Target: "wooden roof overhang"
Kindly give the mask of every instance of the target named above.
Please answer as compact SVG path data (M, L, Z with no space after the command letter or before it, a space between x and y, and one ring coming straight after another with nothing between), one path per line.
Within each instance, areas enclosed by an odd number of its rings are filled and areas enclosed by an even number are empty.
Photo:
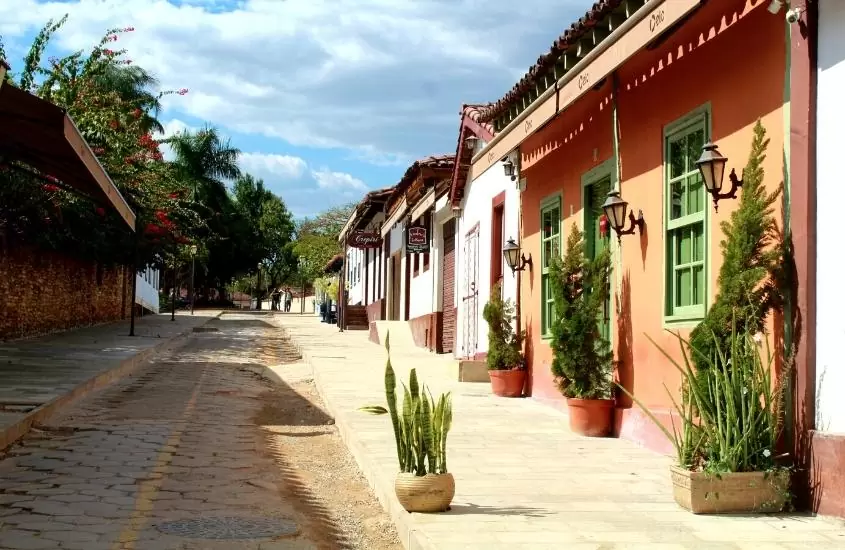
M0 58L0 155L9 160L22 162L42 175L55 178L65 188L106 206L113 207L130 228L134 232L136 216L92 151L69 115L60 107L5 82L5 75L9 66Z
M456 159L450 184L449 195L449 203L453 209L458 208L463 198L474 151L467 142L469 138L473 137L488 142L496 135L492 124L480 122L480 115L483 109L489 108L491 105L464 105L461 112L461 118L456 149Z
M707 0L599 0L563 34L506 96L483 111L478 120L493 125L496 135L483 150L476 153L472 162L472 179L477 178L494 164L518 148L523 141L546 125L559 113L564 111L580 97L599 86L620 66L642 49L647 49L661 42L689 17L691 13Z
M338 237L339 242L343 242L347 236L352 232L367 226L373 220L377 214L384 212L385 206L395 187L393 187L368 192L364 197L355 207L348 220Z
M439 155L425 158L415 162L407 169L405 175L396 186L387 203L387 219L382 228L382 235L386 234L394 224L407 215L420 201L424 199L433 187L435 195L439 189L441 195L448 190L454 166L455 159L454 155Z
M331 258L324 268L324 274L337 274L342 270L344 261L344 254L338 254Z

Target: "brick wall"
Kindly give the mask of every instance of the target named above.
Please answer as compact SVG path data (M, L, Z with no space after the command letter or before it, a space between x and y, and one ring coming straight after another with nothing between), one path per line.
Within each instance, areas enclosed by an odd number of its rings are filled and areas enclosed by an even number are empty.
M117 320L129 315L131 301L131 268L102 269L99 274L96 263L75 260L55 253L41 252L24 249L14 249L0 252L0 341L28 337Z

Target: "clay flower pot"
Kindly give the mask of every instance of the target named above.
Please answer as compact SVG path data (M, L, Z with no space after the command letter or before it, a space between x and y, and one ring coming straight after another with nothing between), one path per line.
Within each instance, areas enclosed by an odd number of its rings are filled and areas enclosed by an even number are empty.
M673 496L679 505L695 514L758 513L776 513L782 510L789 495L789 476L786 470L771 472L746 472L713 474L697 471L693 472L677 466L671 466L671 473L673 484Z
M395 482L395 492L400 503L406 511L411 512L431 513L447 511L455 494L455 482L451 473L441 474L428 474L424 476L418 476L412 473L398 473Z
M614 401L601 399L597 400L571 398L567 398L570 429L577 434L593 437L605 437L611 434L613 425Z
M506 397L521 397L523 394L523 390L525 382L526 372L524 369L513 369L509 370L488 370L491 383L492 392L497 396Z

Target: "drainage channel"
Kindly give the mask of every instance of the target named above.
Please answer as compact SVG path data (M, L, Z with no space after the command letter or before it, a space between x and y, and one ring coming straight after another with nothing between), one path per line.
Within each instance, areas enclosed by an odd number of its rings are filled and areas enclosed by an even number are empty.
M201 517L168 521L156 525L157 530L164 534L186 538L222 540L274 539L276 538L296 535L299 531L298 526L292 521L281 518L257 517Z

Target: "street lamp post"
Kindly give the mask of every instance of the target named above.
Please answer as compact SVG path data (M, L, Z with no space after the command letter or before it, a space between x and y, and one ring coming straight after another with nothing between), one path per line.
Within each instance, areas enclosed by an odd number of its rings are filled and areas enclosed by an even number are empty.
M190 248L191 258L192 259L191 264L190 285L189 286L191 309L191 315L195 314L194 313L195 289L194 287L195 271L195 258L197 251L197 246L193 244Z

